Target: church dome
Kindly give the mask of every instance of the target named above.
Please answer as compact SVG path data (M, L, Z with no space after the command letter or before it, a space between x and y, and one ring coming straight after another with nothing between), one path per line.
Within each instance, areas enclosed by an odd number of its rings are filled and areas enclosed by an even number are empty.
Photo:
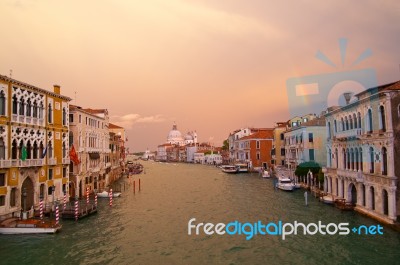
M168 142L172 144L181 144L183 142L183 138L181 133L177 128L176 124L174 124L172 129L169 133L167 138L167 142Z
M193 140L193 137L189 134L188 133L185 137L185 140Z

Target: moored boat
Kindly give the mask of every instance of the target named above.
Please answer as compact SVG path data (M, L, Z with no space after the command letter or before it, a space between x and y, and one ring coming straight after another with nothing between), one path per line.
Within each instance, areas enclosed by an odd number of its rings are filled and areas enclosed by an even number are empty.
M105 191L104 191L100 193L97 193L97 197L102 198L108 198L109 196L109 192ZM113 197L120 197L121 195L121 193L119 192L114 192L112 193Z
M264 179L265 178L270 178L271 176L268 171L269 170L264 170L262 175Z
M222 171L226 173L235 174L238 172L237 167L232 165L225 165L221 166Z
M11 218L3 221L0 225L0 234L53 234L59 231L62 227L62 225L58 224L54 221L36 219L32 219L20 220L17 218Z
M248 173L249 171L248 165L246 164L235 164L235 165L237 168L238 173Z
M283 176L278 179L277 188L278 188L282 190L289 191L293 191L295 189L295 185L290 178Z

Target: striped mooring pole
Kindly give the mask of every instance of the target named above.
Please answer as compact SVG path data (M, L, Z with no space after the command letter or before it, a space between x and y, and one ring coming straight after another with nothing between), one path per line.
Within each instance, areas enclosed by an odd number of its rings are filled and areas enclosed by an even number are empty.
M75 221L79 220L78 219L79 206L79 202L77 199L75 202Z
M95 199L94 197L95 203L96 208L97 206L97 193L95 193Z
M57 203L56 208L56 225L60 224L59 223L59 207Z
M109 205L112 206L112 200L113 202L112 197L113 199L112 189L110 189L109 194L109 198L110 200Z
M66 208L67 200L67 196L65 192L64 194L63 203L63 209L65 212Z
M87 196L86 201L88 205L89 203L89 189L90 188L86 187L86 198Z
M43 220L43 199L40 199L40 206L39 204L40 208L40 219Z

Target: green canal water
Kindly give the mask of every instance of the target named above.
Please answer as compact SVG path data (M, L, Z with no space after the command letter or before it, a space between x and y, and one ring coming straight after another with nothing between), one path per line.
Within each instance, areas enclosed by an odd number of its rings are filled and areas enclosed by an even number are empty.
M266 235L256 235L250 240L246 240L246 235L207 235L203 232L199 235L188 235L188 221L192 218L196 218L195 224L202 222L227 223L237 220L241 223L262 221L263 223L283 221L292 223L296 221L304 223L349 223L350 228L361 225L375 225L376 222L353 212L343 212L319 202L314 198L309 197L309 205L305 207L303 190L297 190L292 193L274 190L272 180L262 178L255 174L228 175L213 167L197 165L145 162L146 174L140 175L142 190L134 194L124 178L126 189L120 198L115 198L113 207L108 207L108 199L99 199L99 213L79 221L63 221L63 228L60 233L53 235L0 235L0 264L192 264L400 264L400 234L384 226L383 235L359 235L352 233L345 235L289 235L284 241L280 236Z

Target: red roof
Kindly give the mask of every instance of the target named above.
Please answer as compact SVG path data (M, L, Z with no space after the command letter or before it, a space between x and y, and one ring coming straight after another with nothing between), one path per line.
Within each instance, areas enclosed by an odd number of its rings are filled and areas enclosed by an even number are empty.
M109 124L109 129L122 129L124 128L117 125L110 123Z
M272 139L273 137L273 129L269 129L265 130L261 130L252 134L251 135L240 138L239 140L256 139Z

